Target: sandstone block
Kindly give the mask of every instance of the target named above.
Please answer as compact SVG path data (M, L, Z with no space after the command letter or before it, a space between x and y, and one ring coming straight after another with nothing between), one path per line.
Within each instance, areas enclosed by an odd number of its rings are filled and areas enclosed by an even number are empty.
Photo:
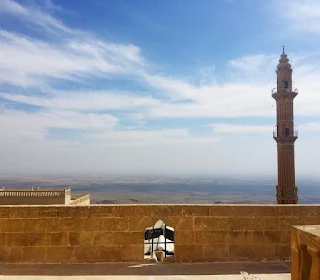
M193 261L197 260L200 261L204 259L203 254L203 246L205 245L181 245L175 244L175 259L179 261Z
M123 261L122 256L122 246L100 246L100 257L101 261L106 262L117 262ZM130 251L131 257L132 255Z
M198 230L202 230L202 217L194 217L193 222L193 230L198 231Z
M70 246L74 246L81 245L81 246L88 245L93 245L94 233L92 232L88 232L84 231L82 232L70 232L69 235L69 242Z
M253 217L247 218L237 217L239 218L231 218L228 220L227 220L230 231L240 231L253 230L254 228L254 219Z
M276 217L255 217L253 220L253 230L260 230L264 231L277 230L279 229L279 219Z
M182 230L193 230L193 217L164 217L160 216L161 220L165 222L165 224L175 229L175 231Z
M209 215L213 217L232 217L233 215L233 210L231 205L211 205L213 206L209 206Z
M50 232L52 233L48 233L48 237L50 246L65 246L69 245L69 237L68 232Z
M175 237L175 244L195 244L196 239L195 237L196 235L194 231L176 231L175 234L174 239Z
M45 247L23 247L22 250L22 261L27 262L45 262Z
M9 218L10 216L10 209L9 207L1 206L0 207L0 219L3 218Z
M115 232L114 235L114 245L134 245L143 244L144 240L144 232Z
M122 260L127 261L142 261L144 258L144 250L143 243L140 245L130 245L122 246L122 254L121 256Z
M0 247L2 247L6 246L6 233L0 233Z
M202 217L202 230L211 231L228 231L230 226L228 218L209 217Z
M209 206L203 205L186 205L182 207L182 215L185 216L198 216L196 217L203 216L209 216Z
M100 260L100 247L98 246L77 246L79 247L74 247L74 256L76 260L76 261L95 262Z
M9 247L0 247L0 262L6 262L8 257L9 251Z
M129 231L143 231L148 227L152 227L158 220L156 217L146 216L143 216L139 217L130 217L129 220ZM167 222L165 221L164 221L165 223Z
M94 232L94 236L93 245L105 246L109 246L114 244L114 235L118 233L110 232Z
M75 206L71 207L57 207L56 212L56 217L60 218L71 217L75 217L79 218L86 217L88 216L88 212L89 206Z
M6 261L9 262L21 262L22 254L22 247L10 247L8 253Z
M228 243L231 244L244 244L245 242L246 236L246 232L242 231L231 231L227 234L229 235Z
M61 246L57 247L47 247L46 250L46 261L49 262L56 262L60 263L73 262L75 259L73 253L73 247Z
M126 231L129 229L129 225L128 218L101 218L100 221L99 226L99 230L104 231L114 232L117 231Z
M276 208L278 206L269 205L271 206L259 205L233 205L232 208L232 216L235 217L248 217L246 218L255 217L263 218L266 217L276 217L277 213Z
M29 233L28 236L28 246L45 246L49 244L47 234L45 233Z
M219 244L214 244L216 245L203 245L203 257L204 259L209 261L220 260L227 258L229 255L229 245L223 244L217 245Z
M7 234L7 246L11 247L12 246L28 246L28 234L22 233L11 233Z
M275 256L280 259L289 259L291 252L291 248L290 244L275 244Z
M196 243L199 244L225 244L229 243L230 239L230 237L228 232L210 231L197 231L196 234Z
M86 209L88 209L88 213L87 214L89 218L96 217L114 217L113 212L113 206L109 205L98 206L96 205L94 206L90 206Z

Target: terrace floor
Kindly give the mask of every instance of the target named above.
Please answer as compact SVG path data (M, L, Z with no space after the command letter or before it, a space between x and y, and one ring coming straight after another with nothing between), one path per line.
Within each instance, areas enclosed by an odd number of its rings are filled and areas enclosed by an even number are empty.
M127 280L131 279L140 280L176 279L191 280L199 279L218 280L241 280L240 271L245 271L259 277L263 280L290 280L290 262L217 262L213 263L179 263L149 264L119 263L87 264L0 264L0 280L64 280L98 280L122 279Z

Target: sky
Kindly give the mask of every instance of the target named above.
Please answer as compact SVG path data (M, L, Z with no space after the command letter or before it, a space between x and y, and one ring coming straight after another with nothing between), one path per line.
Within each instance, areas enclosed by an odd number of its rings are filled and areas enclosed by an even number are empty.
M295 144L296 176L319 176L318 160L320 156L320 14L320 2L316 0L200 0L164 0L160 1L132 0L0 0L0 174L75 174L79 173L122 174L206 175L239 174L277 176L277 151L272 132L276 123L275 103L270 94L276 78L275 70L284 44L293 69L293 79L300 92L294 102L295 123L299 130L299 137Z

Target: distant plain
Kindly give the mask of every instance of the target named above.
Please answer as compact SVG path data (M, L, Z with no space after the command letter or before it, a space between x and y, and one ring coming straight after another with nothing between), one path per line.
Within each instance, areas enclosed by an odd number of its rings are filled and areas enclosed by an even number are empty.
M222 177L180 176L113 176L91 175L75 175L72 176L0 176L0 187L19 189L30 189L31 187L43 189L59 189L71 187L72 193L91 193L91 204L100 203L110 204L119 203L125 203L134 204L143 203L192 204L247 203L249 204L256 203L276 203L276 178L252 178ZM315 204L320 203L320 180L304 179L297 180L299 200L299 204Z

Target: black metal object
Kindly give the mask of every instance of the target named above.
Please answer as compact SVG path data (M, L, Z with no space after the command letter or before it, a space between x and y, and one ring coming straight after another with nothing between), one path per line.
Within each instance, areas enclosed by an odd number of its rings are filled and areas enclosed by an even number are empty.
M166 236L166 239L168 239L172 241L174 241L174 231L170 231L172 230L166 228L166 225L164 232L162 228L153 229L151 230L146 230L145 233L145 240L149 240L153 238L157 238L161 235Z

